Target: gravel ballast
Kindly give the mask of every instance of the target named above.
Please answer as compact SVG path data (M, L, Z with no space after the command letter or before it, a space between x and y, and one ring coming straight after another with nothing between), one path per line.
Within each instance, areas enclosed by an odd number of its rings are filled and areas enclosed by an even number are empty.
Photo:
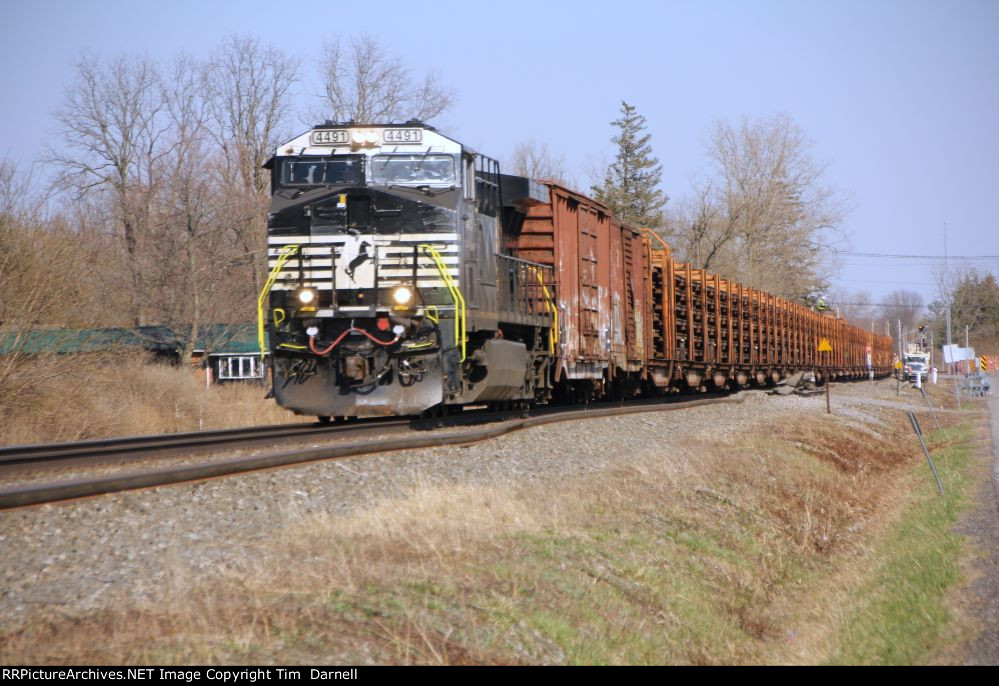
M0 624L6 631L49 613L78 616L127 603L155 602L162 588L197 583L252 555L263 540L315 513L345 514L386 497L406 492L416 484L557 482L562 478L603 470L636 454L663 454L675 437L737 444L741 437L783 420L825 413L825 397L772 396L749 391L742 402L597 419L568 421L525 430L473 445L381 453L51 505L0 512L0 554L3 589L0 598ZM885 401L915 404L922 399L909 388L897 399L893 382L834 384L832 412L847 416L847 422L871 418Z

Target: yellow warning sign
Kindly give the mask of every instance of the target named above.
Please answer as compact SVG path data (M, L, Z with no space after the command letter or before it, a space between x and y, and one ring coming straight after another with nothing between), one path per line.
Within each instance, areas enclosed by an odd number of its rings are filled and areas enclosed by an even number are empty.
M981 365L980 363L981 371L988 372L989 359L987 355L982 355L980 359Z
M827 338L822 338L819 344L818 348L818 352L831 352L832 350L831 346Z

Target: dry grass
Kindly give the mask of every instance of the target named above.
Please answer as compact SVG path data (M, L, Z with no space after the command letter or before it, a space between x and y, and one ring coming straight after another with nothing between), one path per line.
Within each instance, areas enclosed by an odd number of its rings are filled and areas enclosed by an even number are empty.
M151 362L143 357L90 357L79 354L70 366L63 357L43 357L25 361L18 373L30 376L35 382L21 390L18 403L4 408L4 421L0 426L0 444L9 444L78 440L126 435L149 434L281 423L298 420L294 415L278 407L273 400L264 400L266 388L253 384L226 384L207 389L193 371Z
M615 468L548 487L495 484L435 486L422 482L404 496L382 500L355 515L303 517L210 586L192 589L179 582L157 605L74 620L39 622L4 638L0 659L57 662L234 662L549 663L658 663L821 662L835 652L839 630L850 618L834 608L869 572L879 533L896 521L913 488L912 469L921 460L899 412L885 413L862 439L844 431L835 416L745 437L729 444L685 442L651 451Z

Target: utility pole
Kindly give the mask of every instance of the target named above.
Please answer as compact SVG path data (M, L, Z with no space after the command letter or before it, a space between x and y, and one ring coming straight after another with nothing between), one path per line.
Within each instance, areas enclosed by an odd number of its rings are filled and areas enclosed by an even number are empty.
M943 286L945 302L946 324L946 345L950 346L952 344L951 317L951 310L950 295L948 287L947 250L947 225L944 221L944 279ZM948 371L953 373L953 363L948 364Z
M969 335L969 325L966 325L965 330L965 348L970 350ZM974 373L974 362L971 360L968 364L968 373Z

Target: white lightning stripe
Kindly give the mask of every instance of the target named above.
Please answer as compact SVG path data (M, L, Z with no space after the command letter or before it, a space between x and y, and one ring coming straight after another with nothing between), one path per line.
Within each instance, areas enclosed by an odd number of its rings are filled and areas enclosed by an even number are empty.
M333 272L332 271L303 271L303 275L304 280L319 280L324 279L328 280L333 278ZM283 281L298 280L297 270L295 273L291 273L285 272L279 275L278 279Z
M413 274L413 269L379 269L378 274L378 286L383 285L388 278L394 280L412 278ZM333 280L333 271L324 272L315 271L302 273L302 279L303 283L329 281ZM441 273L435 268L416 269L416 279L431 276L437 276ZM286 283L290 281L298 282L298 273L293 274L282 274L275 283ZM458 276L458 269L447 269L448 274L454 277Z
M321 246L308 246L299 249L303 256L318 255L331 255L336 247L340 247L336 244L329 244ZM379 255L389 255L393 254L403 256L412 255L413 251L413 246L380 246L378 249ZM442 254L450 254L458 252L458 245L452 245L437 247L438 252ZM278 246L271 246L268 250L268 257L279 257L282 253L282 247ZM293 253L289 259L290 263L296 261L298 253Z
M332 260L313 260L303 263L302 275L306 277L323 278L317 275L332 273ZM378 271L379 277L394 272L403 271L407 273L412 273L413 263L405 261L391 261L385 260L378 263ZM286 280L292 278L297 278L299 270L296 266L290 269L286 267L277 278ZM453 274L458 274L458 258L444 258L443 263L450 266L448 271ZM418 271L423 272L429 270L437 274L436 267L430 262L422 261L417 264ZM275 261L268 266L272 268L277 265ZM317 271L323 268L330 271Z
M396 262L402 261L411 263L413 256L411 252L402 252L395 254L379 254L379 263ZM459 256L454 252L444 252L438 251L445 263L457 264L459 260ZM432 264L431 257L421 253L417 257L418 262Z
M387 261L410 261L412 258L412 252L402 251L396 254L379 254L379 260L382 264ZM308 264L317 262L325 258L327 262L332 257L329 251L306 253L303 258L303 263ZM452 252L442 253L442 259L447 263L457 264L459 257ZM285 262L291 268L295 268L299 261L293 257ZM269 256L269 264L273 265L276 264L279 258L275 253ZM422 262L429 262L430 258L425 255L421 254L416 258Z
M397 256L390 256L380 257L378 264L379 268L386 266L405 265L412 266L413 263L410 255L401 255ZM443 256L441 261L445 264L457 265L459 262L459 257L455 255L450 256ZM433 265L433 262L428 258L421 258L417 260L417 264L424 265Z
M383 241L395 243L420 242L438 243L443 242L454 242L458 240L458 233L420 233L422 234L369 235L361 236L377 242ZM279 235L275 236L268 236L268 245L315 244L344 243L346 238L342 235L319 235L315 236L297 235Z
M321 247L309 247L301 248L301 254L306 257L313 255L330 256L332 253L333 246L323 246ZM268 256L276 258L282 254L282 250L279 248L273 247L268 250ZM293 263L297 261L298 257L298 253L293 253L289 259L289 263Z
M412 269L379 269L379 282L383 281L382 277L388 278L399 277L406 277L412 275ZM417 276L437 276L440 272L435 268L417 269ZM448 272L451 276L458 276L458 269L449 269Z
M306 270L317 267L333 267L333 260L329 258L322 259L311 258L307 260L303 260L303 268ZM297 272L298 268L297 261L293 264L290 262L286 262L283 272ZM268 261L268 267L273 269L277 264L278 260L274 259Z
M417 279L417 288L444 288L448 285L441 280ZM271 291L295 291L299 286L297 282L292 284L275 283L272 287ZM329 282L323 283L312 283L307 280L303 284L318 291L331 291L333 290ZM386 288L402 283L408 283L408 281L400 280L392 280L390 281L379 282L379 288Z
M305 281L304 286L320 291L333 291L332 286L327 282L326 284L316 283ZM299 287L297 283L293 284L287 284L275 283L272 287L271 291L294 291Z

